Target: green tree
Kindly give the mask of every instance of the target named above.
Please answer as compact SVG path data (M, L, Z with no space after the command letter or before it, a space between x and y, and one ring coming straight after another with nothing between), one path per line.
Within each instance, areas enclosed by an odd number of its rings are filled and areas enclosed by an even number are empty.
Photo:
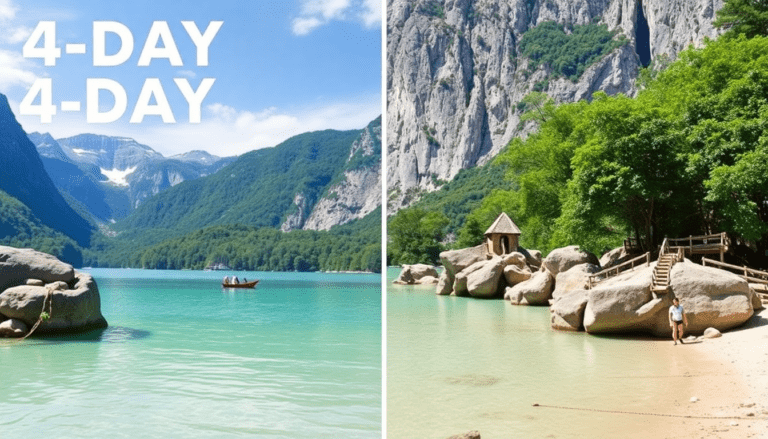
M396 264L430 263L435 265L439 259L439 254L443 247L441 243L445 236L445 229L449 222L448 218L441 212L430 212L417 208L406 208L398 212L390 221L388 225L388 237L389 241L388 250L391 263Z
M728 38L737 36L743 33L748 39L760 35L764 36L768 35L768 0L726 0L725 4L717 13L717 18L712 24L719 28L726 29L727 31L724 37Z

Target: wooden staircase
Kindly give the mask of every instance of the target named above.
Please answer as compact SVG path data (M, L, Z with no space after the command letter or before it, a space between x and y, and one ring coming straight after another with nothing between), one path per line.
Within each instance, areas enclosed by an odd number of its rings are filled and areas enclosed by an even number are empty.
M672 250L669 245L667 239L665 239L661 247L657 264L653 271L652 283L651 288L651 292L658 294L665 294L669 291L670 275L672 267L675 263L683 260L683 249Z

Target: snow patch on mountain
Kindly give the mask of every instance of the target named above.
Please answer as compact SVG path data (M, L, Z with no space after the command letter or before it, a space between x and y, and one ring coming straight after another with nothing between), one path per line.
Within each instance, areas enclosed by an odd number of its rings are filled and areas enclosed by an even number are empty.
M124 170L121 170L114 168L111 171L100 167L100 172L107 177L107 181L114 184L118 186L124 186L126 187L130 185L127 181L127 176L133 173L137 168L135 165L134 167L130 167Z

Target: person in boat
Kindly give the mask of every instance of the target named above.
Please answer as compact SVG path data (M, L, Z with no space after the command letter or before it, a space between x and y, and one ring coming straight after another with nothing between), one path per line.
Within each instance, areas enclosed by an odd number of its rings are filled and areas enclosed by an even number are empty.
M223 284L229 284L229 277L227 276L226 275L223 279Z
M238 280L237 276L233 276L232 281L233 284L239 284L239 278Z
M244 278L243 282L245 283L249 283L248 282L247 278Z

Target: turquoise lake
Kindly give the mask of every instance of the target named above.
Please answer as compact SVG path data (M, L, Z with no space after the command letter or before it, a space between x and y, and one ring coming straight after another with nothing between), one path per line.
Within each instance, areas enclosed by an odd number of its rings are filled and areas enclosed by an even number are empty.
M261 279L254 290L222 290L220 283L226 272L91 269L100 289L103 314L111 327L100 333L68 338L33 338L19 343L0 340L0 437L61 438L195 438L199 437L334 438L381 438L381 277L376 274L342 274L237 272L238 278Z
M398 275L399 269L389 268L387 275L387 439L442 439L472 430L479 430L483 439L510 438L633 438L660 437L648 432L649 428L667 425L669 432L688 431L687 419L663 417L685 411L689 398L701 392L692 379L707 359L701 358L690 348L672 345L671 340L619 337L604 337L551 330L549 307L513 306L506 301L435 295L435 286L398 286L391 283ZM656 415L619 414L609 411L651 413ZM571 409L543 408L542 405L575 408ZM712 377L713 383L722 377Z

